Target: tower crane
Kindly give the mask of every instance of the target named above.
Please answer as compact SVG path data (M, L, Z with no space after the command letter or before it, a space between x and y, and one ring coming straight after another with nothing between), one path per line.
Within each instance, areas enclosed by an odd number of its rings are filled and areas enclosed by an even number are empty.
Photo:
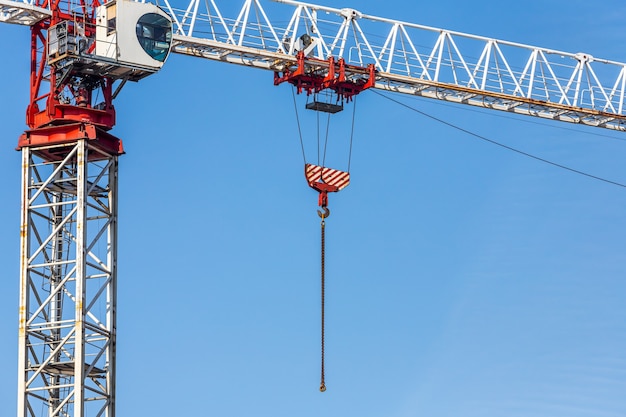
M111 133L116 121L114 101L128 82L137 82L159 71L171 53L271 71L275 85L290 83L303 95L331 89L339 100L349 100L369 88L618 131L625 131L626 64L580 52L570 53L368 15L356 9L328 7L291 0L242 0L243 5L219 0L164 0L156 4L116 0L103 3L97 0L0 0L0 22L31 27L30 99L26 114L27 129L16 142L22 156L22 188L20 257L18 417L53 416L115 416L118 159L124 152L122 141Z

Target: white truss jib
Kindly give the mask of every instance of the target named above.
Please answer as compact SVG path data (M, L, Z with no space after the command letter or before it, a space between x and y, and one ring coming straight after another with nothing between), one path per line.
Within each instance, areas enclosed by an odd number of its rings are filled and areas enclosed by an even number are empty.
M363 67L373 63L377 70L376 88L482 107L618 130L626 130L625 100L626 90L626 64L597 58L585 53L570 53L477 36L405 22L366 15L352 9L338 9L288 0L245 0L241 2L216 0L155 0L173 18L175 33L173 51L182 54L277 71L294 64L296 51L305 50L310 57L325 59L332 57L345 59L346 63ZM32 1L0 0L0 22L30 24L42 18L41 9L32 6ZM304 44L302 35L308 35L310 43Z
M116 240L116 212L117 156L110 156L92 147L83 139L74 144L22 149L23 163L21 246L21 270L19 352L19 380L18 415L23 417L99 416L113 417L115 372ZM64 155L55 162L50 162L50 154Z
M352 9L337 9L288 0L246 0L241 8L222 1L221 10L215 2L165 0L163 6L175 18L175 52L227 62L280 71L294 62L296 52L304 49L310 57L325 59L331 56L345 59L347 63L363 67L373 63L378 71L376 88L528 115L619 130L626 130L624 103L626 88L626 64L597 58L585 53L570 53L498 40L367 15ZM301 40L305 34L313 41L307 48Z
M34 5L35 3L31 1L24 1L2 0L0 3L0 22L31 26L41 20L46 18L50 15L49 10Z

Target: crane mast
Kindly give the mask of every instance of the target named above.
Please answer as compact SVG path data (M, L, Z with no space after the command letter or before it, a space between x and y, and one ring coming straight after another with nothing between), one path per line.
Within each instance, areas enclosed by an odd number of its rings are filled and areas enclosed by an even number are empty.
M109 133L116 121L113 99L125 82L139 80L157 71L168 56L171 38L171 22L167 15L154 5L121 1L101 5L98 0L83 0L76 3L64 1L45 4L46 10L33 5L24 13L12 14L10 21L29 24L31 28L31 58L30 99L26 114L28 129L19 139L17 148L22 152L22 169L18 385L18 416L103 416L115 416L115 390L117 215L117 190L118 158L124 152L121 140Z
M244 0L242 6L227 1L165 0L158 6L124 0L98 1L0 0L0 22L31 27L31 63L30 98L26 116L28 128L17 142L22 155L21 250L20 275L18 417L115 416L115 380L118 157L124 153L122 141L110 133L117 120L113 101L127 81L137 81L159 70L169 52L272 71L274 83L290 82L307 95L332 87L340 98L348 100L366 87L543 118L621 131L625 131L626 64L598 58L583 52L569 53L362 14L356 9L339 9L289 0ZM124 35L125 30L137 38L131 42ZM142 49L125 50L130 43ZM282 28L273 22L288 22Z
M82 70L82 63L69 56L71 47L83 48L81 37L88 40L95 32L94 4L84 2L72 8L69 3L58 3L50 9L52 15L31 25L31 87L27 118L28 129L17 142L22 154L21 259L20 271L18 416L114 415L115 357L117 158L123 151L121 141L107 132L115 123L115 112L112 105L112 79ZM95 107L92 103L95 90L102 90L103 102Z

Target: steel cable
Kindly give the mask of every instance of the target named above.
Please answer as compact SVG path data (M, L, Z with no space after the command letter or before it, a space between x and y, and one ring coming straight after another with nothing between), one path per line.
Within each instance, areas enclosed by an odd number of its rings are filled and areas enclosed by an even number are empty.
M478 134L454 124L446 121L419 110L402 102L377 91L372 92L390 101L419 114L467 134L484 141L508 150L549 165L580 175L609 184L624 188L626 188L626 184L604 178L548 160L501 143Z
M292 88L292 94L294 105L296 119L298 130L301 148L303 158L305 165L306 163L306 158L301 127L297 108L297 104L295 96L295 86L293 90Z

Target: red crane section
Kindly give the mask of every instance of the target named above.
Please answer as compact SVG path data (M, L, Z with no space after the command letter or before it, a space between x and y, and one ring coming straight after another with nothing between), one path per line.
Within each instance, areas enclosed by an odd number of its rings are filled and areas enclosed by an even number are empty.
M17 148L65 143L71 143L82 138L97 142L108 153L118 155L124 153L121 140L105 132L113 128L117 120L113 103L113 78L97 74L95 65L89 65L75 58L76 55L93 53L95 43L89 41L96 37L96 22L95 9L101 5L99 0L80 0L77 6L70 9L70 3L56 1L49 5L47 0L38 6L50 8L52 14L51 18L39 22L31 27L31 50L30 99L26 114L26 121L29 129L20 136ZM102 100L96 105L92 104L96 94ZM53 160L62 156L49 154Z
M26 114L28 129L19 139L17 148L67 143L82 139L98 142L108 154L118 155L124 152L121 141L106 132L112 129L116 122L116 113L112 102L126 81L137 81L159 70L165 61L171 48L172 34L172 18L156 5L119 0L102 3L98 0L80 0L76 3L64 0L51 3L47 0L38 7L50 8L50 16L33 24L31 28L31 64L30 99Z
M305 53L301 51L296 55L297 61L295 67L289 66L282 72L274 72L274 84L278 85L284 82L288 82L295 86L298 94L304 92L308 95L328 89L332 90L336 93L338 101L351 101L352 97L369 88L374 87L376 79L376 71L374 65L370 64L366 67L362 67L346 64L343 58L336 60L332 56L326 60L305 57Z
M367 89L375 86L376 78L376 70L373 64L363 67L347 65L342 57L337 60L332 56L326 60L305 57L305 52L301 51L296 54L297 59L295 65L287 65L283 72L275 71L274 76L274 86L287 82L295 86L297 93L316 94L326 90L332 90L336 97L337 103L349 102L358 94ZM319 206L326 209L328 202L328 192L338 192L349 184L350 176L348 172L306 163L305 168L305 176L310 187L319 192ZM315 101L307 104L307 109L331 113L335 113L343 109L342 105Z

